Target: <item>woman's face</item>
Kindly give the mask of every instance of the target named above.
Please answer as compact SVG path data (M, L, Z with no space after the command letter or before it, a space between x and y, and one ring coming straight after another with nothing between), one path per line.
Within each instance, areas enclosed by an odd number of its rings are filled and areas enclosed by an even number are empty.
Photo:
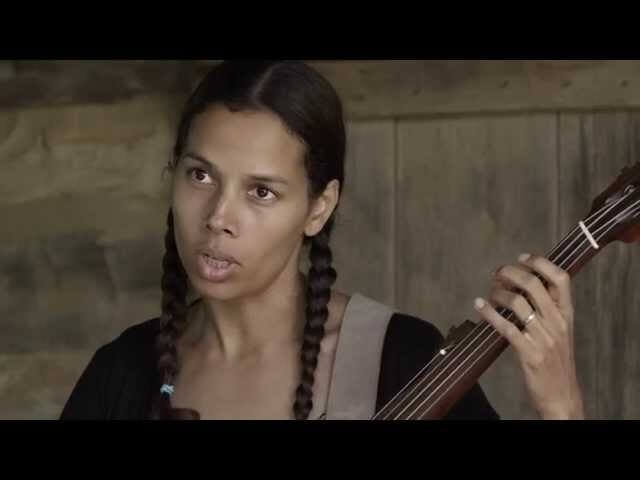
M266 112L231 112L223 106L212 106L193 120L187 142L173 175L172 204L177 250L193 287L200 296L225 300L262 293L268 286L282 284L297 275L299 254L304 234L313 235L319 231L335 206L329 196L312 202L308 195L308 182L304 165L305 146L287 130L276 115Z

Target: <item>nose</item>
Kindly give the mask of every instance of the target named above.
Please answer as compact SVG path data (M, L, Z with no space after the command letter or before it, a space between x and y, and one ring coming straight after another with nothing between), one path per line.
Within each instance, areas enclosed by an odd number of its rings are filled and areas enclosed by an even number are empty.
M230 195L225 195L222 193L212 201L213 207L205 219L205 225L207 229L213 233L220 234L226 234L233 237L237 236L237 219L234 210L233 200Z

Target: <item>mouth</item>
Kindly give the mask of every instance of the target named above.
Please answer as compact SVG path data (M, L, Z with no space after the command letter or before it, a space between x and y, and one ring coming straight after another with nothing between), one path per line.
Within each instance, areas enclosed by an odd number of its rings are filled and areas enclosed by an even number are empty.
M222 269L227 268L236 262L230 259L224 258L220 258L214 257L207 253L203 253L202 255L207 263L215 268Z
M238 262L231 257L218 255L214 256L207 252L201 252L198 256L197 266L199 275L204 279L211 282L223 282L231 278L239 266Z
M223 252L215 251L210 249L206 249L200 252L203 257L208 261L215 265L222 267L227 266L230 264L236 264L240 265L240 263L232 256L221 253Z

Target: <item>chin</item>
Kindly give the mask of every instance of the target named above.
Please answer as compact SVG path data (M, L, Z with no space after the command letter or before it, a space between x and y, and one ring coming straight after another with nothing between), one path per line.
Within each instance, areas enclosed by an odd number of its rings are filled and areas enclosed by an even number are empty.
M229 301L240 297L246 294L243 289L236 284L230 282L222 283L217 283L209 282L198 277L195 282L191 281L193 289L198 296L204 299L208 298L223 301Z

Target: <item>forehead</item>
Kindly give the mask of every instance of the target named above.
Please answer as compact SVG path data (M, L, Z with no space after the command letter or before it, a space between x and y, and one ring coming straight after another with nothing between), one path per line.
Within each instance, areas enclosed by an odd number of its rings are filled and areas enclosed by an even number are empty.
M232 112L223 106L217 105L211 107L194 119L191 127L187 144L187 151L193 151L206 157L220 167L232 167L253 170L267 167L273 169L295 171L304 166L302 161L305 150L304 144L292 134L275 114L262 111L246 111Z

